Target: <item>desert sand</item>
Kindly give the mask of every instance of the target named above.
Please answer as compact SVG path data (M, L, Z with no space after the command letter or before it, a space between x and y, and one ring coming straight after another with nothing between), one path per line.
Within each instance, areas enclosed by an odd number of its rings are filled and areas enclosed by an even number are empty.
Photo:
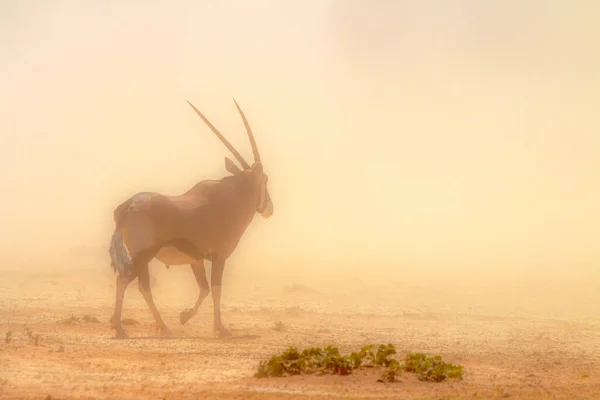
M600 1L331 1L159 0L155 1L4 1L0 3L0 362L0 399L386 399L600 399L600 79ZM180 325L179 313L195 304L199 290L189 266L151 265L154 300L173 335L159 337L151 314L134 281L126 292L122 316L138 323L124 326L131 338L118 341L109 323L115 302L115 279L107 252L117 206L136 193L182 194L202 180L226 177L224 157L235 158L186 103L194 104L251 164L256 160L233 98L240 104L255 134L275 211L270 219L256 216L225 266L221 315L233 338L216 338L213 333L213 305L210 295L188 324ZM399 359L415 351L464 366L464 380L430 383L403 372L398 383L378 383L379 371L365 368L349 376L315 375L260 379L253 376L258 363L286 349L333 345L346 354L365 345L394 344Z
M600 320L598 316L598 294L579 286L576 290L564 282L555 284L484 282L465 284L396 279L382 280L358 275L313 277L312 281L285 278L265 280L267 272L240 267L226 277L229 281L223 292L223 318L235 336L220 340L212 334L212 301L208 297L197 315L184 326L179 323L179 312L193 304L198 291L189 268L152 265L154 299L174 335L159 338L152 318L134 281L126 293L123 316L140 322L126 327L131 339L116 340L108 322L112 313L115 286L113 273L107 265L62 268L20 269L3 270L0 279L0 328L3 336L11 330L11 342L0 345L0 399L128 399L247 398L254 399L309 398L392 398L420 399L473 398L540 398L587 399L600 398ZM337 345L343 353L371 344L393 343L401 357L408 352L439 354L447 361L465 366L465 378L459 382L426 383L405 372L397 383L377 383L378 372L373 370L358 371L350 376L303 376L257 379L252 376L259 361L290 347ZM98 318L98 322L66 322L72 316L87 316ZM28 329L34 337L39 334L38 343L28 337ZM282 330L273 329L279 320L284 325Z

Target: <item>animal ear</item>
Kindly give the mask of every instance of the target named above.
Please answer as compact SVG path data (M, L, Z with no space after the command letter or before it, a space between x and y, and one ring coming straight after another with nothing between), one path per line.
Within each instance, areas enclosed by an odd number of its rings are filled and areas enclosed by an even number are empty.
M232 160L227 157L225 157L225 164L226 170L232 174L233 175L235 175L241 172L241 170L236 166Z

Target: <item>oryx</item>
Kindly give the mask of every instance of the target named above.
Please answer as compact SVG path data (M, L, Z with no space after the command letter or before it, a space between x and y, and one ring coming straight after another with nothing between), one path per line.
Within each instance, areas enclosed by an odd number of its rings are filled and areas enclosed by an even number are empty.
M200 288L200 292L194 307L181 312L180 321L183 325L194 315L210 291L205 273L204 259L212 262L211 281L214 310L214 330L221 336L229 336L229 332L222 324L220 310L221 284L224 267L227 259L231 255L256 212L268 219L273 213L273 205L267 187L268 176L264 173L259 153L251 128L242 110L234 99L236 107L244 123L254 155L254 162L251 167L239 153L193 104L187 102L242 165L240 170L230 158L225 157L225 168L231 175L218 180L203 180L182 194L173 196L152 192L137 193L121 204L114 211L115 228L110 245L111 264L117 275L115 310L111 321L118 338L127 337L121 322L122 305L125 291L130 282L137 277L139 281L139 288L156 321L157 327L163 334L171 334L154 303L149 282L149 263L154 257L166 265L190 265Z

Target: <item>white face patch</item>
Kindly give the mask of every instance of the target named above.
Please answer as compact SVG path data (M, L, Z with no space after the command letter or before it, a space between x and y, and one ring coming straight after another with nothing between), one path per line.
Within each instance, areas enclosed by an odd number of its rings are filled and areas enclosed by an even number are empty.
M260 196L258 205L257 210L264 218L269 218L273 213L273 206L272 202L268 193L267 184L267 180L266 176L265 176L260 189Z
M260 214L261 214L263 218L269 218L273 213L273 205L271 201L269 201L266 205L264 209L261 210Z
M264 208L265 204L264 205L267 196L266 195L266 189L267 191L266 183L262 183L261 185L260 192L258 207L257 209L260 210Z
M268 176L263 174L261 178L259 200L257 210L263 210L267 206L266 202L269 201L268 191L267 188Z

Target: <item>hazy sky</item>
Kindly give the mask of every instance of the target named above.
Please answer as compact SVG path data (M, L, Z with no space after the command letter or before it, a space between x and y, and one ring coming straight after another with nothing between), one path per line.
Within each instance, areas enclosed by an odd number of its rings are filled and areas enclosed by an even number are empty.
M276 213L267 222L258 215L235 254L248 262L305 264L336 259L340 264L362 262L378 265L525 267L598 265L600 251L600 1L385 0L281 0L129 1L7 1L0 2L0 188L3 194L0 221L0 247L4 252L25 248L31 253L61 250L78 245L107 245L113 228L113 208L136 191L183 192L199 180L224 176L223 157L230 155L184 101L191 100L250 159L250 146L231 98L238 100L254 129L266 169Z

